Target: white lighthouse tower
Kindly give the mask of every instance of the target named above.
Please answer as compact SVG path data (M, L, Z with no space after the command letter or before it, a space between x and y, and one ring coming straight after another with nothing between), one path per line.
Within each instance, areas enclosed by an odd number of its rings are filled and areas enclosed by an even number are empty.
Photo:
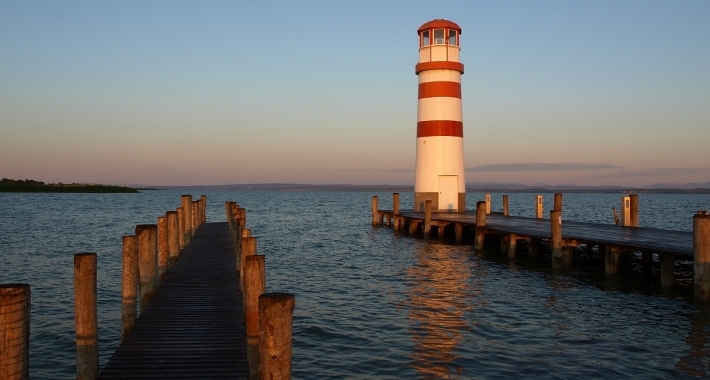
M419 77L417 128L417 137L414 209L420 212L424 211L425 200L432 200L432 210L442 212L461 212L465 210L465 186L463 155L463 134L461 88L461 77L465 68L459 61L459 37L462 30L456 23L441 19L436 19L423 24L418 30L419 40L419 59L415 72Z

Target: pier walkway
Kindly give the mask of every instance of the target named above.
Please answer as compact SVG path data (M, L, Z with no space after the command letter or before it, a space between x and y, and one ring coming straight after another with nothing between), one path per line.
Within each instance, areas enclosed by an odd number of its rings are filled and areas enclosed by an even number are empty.
M163 379L174 378L231 379L248 377L245 326L242 322L243 308L242 294L239 290L239 276L236 270L229 227L227 223L208 223L202 225L163 281L151 302L139 316L135 325L100 373L100 379Z
M687 232L656 229L640 227L627 227L608 224L599 224L564 220L562 224L562 239L584 244L607 244L621 248L665 254L670 254L679 258L693 260L693 232ZM508 216L492 213L486 215L485 230L492 233L513 234L522 237L549 239L551 234L550 229L550 220L512 216ZM433 212L431 218L432 224L443 227L459 223L465 226L476 227L476 212L458 213L443 213ZM425 216L423 212L403 211L399 215L405 219L423 222ZM383 210L382 215L391 215L393 211Z

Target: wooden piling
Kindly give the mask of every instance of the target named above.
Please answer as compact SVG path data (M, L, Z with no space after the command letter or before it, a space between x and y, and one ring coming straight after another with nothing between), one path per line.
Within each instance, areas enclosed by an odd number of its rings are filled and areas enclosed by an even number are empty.
M561 193L555 193L554 196L554 210L556 210L561 211L562 209L563 194Z
M463 224L461 223L456 223L454 224L455 230L455 239L456 243L461 243L463 239Z
M507 253L509 249L510 239L510 235L505 233L501 233L500 236L500 251L503 253Z
M153 224L144 224L136 226L135 233L138 243L138 255L140 286L140 300L141 312L147 306L157 290L158 283L157 262L157 226Z
M97 296L97 257L95 253L84 253L74 255L74 287L75 309L76 355L76 376L78 380L97 379L99 374L98 355Z
M192 225L192 195L181 195L181 205L183 209L183 219L184 245L186 246L190 243L192 235L191 227Z
M491 195L489 194L485 194L484 198L485 200L485 210L487 215L490 214L491 210Z
M638 218L639 204L638 195L636 194L631 194L629 195L630 199L630 226L634 227L638 227L638 222L639 222Z
M618 249L614 249L611 245L603 245L598 249L604 249L605 275L614 275L618 273L619 261L619 257L620 253Z
M225 209L227 222L231 224L232 220L232 212L233 214L232 208L235 203L236 202L230 201L226 201L225 204Z
M244 265L246 257L257 254L257 237L247 236L249 237L241 237L241 247L240 251L241 253L237 264L240 277L240 285L239 290L242 291L244 290Z
M675 266L674 268L675 260L675 256L668 254L661 254L659 258L661 265L661 287L667 288L669 287L673 287L675 282Z
M409 234L413 234L417 232L418 226L418 221L413 219L409 219L408 222L408 232Z
M393 213L395 216L399 215L400 206L399 201L399 193L393 193Z
M259 355L260 359L259 374L261 379L291 379L292 359L292 325L293 311L295 304L295 296L287 293L266 293L259 296L259 323L260 327L259 338Z
M157 218L157 239L158 243L157 248L158 262L158 266L159 282L162 283L163 279L167 275L169 268L168 237L168 230L167 217L162 216Z
M694 299L702 301L710 301L710 215L705 211L700 211L693 218L693 251L694 273Z
M202 195L200 196L201 204L201 224L205 224L206 222L206 217L207 199L207 195Z
M476 219L475 242L474 249L483 249L485 241L485 234L486 212L486 201L478 201L476 205Z
M372 210L372 224L373 226L377 226L379 222L378 213L378 197L376 196L372 196L371 204Z
M432 201L430 200L426 200L425 203L424 223L423 230L423 234L425 238L430 238L431 234L431 228L432 206Z
M199 226L198 225L197 215L198 211L198 201L192 201L191 216L191 238L194 237Z
M266 289L265 278L265 255L251 255L246 258L244 269L244 311L246 327L247 349L247 358L249 370L249 379L258 380L259 378L259 316L258 301L260 295L265 293Z
M137 317L138 284L139 280L138 273L138 245L136 236L132 235L128 236L123 236L122 268L122 309L121 321L122 323L121 336L122 341L135 325Z
M508 251L507 251L509 259L510 258L515 258L517 253L517 236L514 234L509 234L508 247Z
M180 252L182 252L186 246L185 241L184 215L184 211L183 207L178 207L176 210L178 217L178 236L179 248Z
M508 216L509 214L509 210L508 195L504 195L502 196L503 206L503 214L504 216Z
M551 236L550 243L552 251L552 265L553 269L559 269L571 266L571 252L567 250L563 250L562 243L562 225L561 210L550 210Z
M180 252L178 230L179 232L178 217L177 212L173 211L169 211L166 213L167 221L168 253L168 266L172 267L178 259Z
M29 284L1 284L0 289L0 378L10 380L29 380L29 354L30 320L31 289Z
M543 196L541 195L536 195L536 218L541 219L542 219L544 214L543 209Z

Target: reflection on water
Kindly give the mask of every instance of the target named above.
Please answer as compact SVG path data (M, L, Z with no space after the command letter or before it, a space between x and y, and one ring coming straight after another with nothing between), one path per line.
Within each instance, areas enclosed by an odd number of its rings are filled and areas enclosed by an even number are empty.
M708 347L708 343L710 331L710 306L699 303L696 305L700 311L689 315L690 325L690 330L685 340L688 347L684 352L684 356L680 357L678 361L675 365L675 368L682 372L694 377L707 377L710 363L710 347Z
M452 370L461 373L465 369L460 367L452 368L451 364L458 358L456 351L470 327L466 319L466 313L474 309L474 300L480 297L480 291L475 289L475 282L471 281L472 269L466 255L460 247L450 246L436 243L420 242L413 253L414 264L406 271L408 278L406 291L410 309L408 315L411 326L409 330L414 347L411 357L412 361L411 365L423 378L451 378Z

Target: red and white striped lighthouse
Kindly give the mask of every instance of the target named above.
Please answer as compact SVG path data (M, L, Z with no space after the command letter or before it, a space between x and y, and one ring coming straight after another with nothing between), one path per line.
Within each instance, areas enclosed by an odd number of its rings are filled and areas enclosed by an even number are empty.
M461 97L461 77L465 68L459 61L459 37L462 30L456 23L441 19L436 19L423 24L418 30L419 40L419 60L415 70L419 80L415 190L414 207L415 211L424 211L425 200L432 200L432 210L443 212L457 212L465 210L465 196L466 188L464 175L462 106Z

